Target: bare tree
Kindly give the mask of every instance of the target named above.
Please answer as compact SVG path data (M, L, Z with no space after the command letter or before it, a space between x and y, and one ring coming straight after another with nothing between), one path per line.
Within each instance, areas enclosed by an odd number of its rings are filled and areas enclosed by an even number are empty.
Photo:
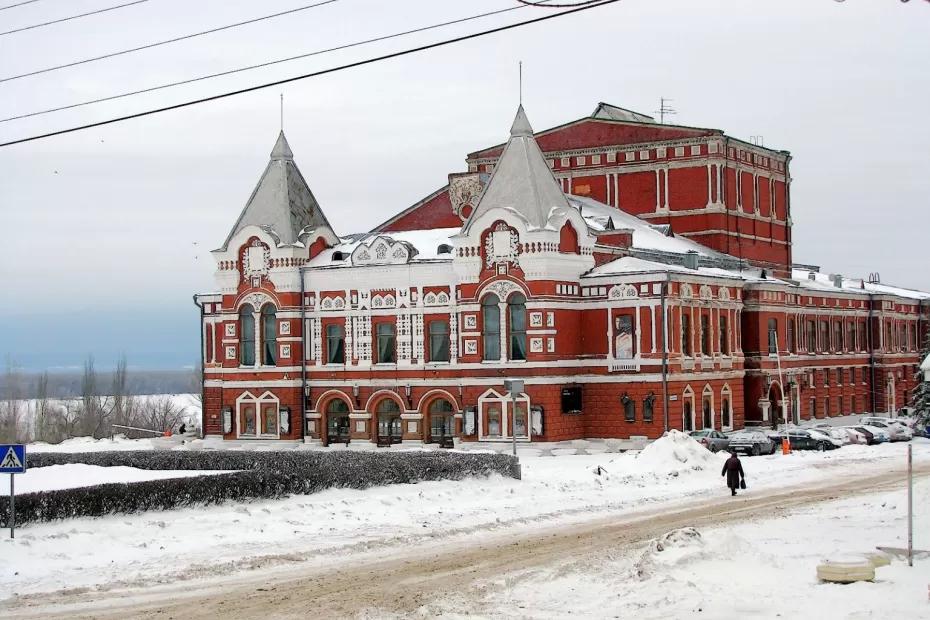
M183 408L174 403L170 396L165 395L141 400L135 411L133 426L159 431L174 430L183 422L185 413Z
M85 361L81 385L81 400L80 411L75 430L80 436L91 436L98 439L110 435L111 418L113 410L112 399L99 393L98 380L93 356L89 356Z
M23 405L21 394L20 376L12 357L7 357L5 382L6 386L3 403L0 407L0 441L14 443L23 440L21 424Z

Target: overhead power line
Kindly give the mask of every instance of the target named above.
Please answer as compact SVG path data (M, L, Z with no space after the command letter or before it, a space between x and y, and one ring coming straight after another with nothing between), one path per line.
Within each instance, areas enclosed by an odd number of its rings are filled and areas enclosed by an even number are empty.
M41 0L27 0L13 4L4 6L0 6L0 11L10 9L40 1Z
M55 24L69 21L85 17L103 13L139 4L150 1L148 0L133 0L133 1L88 12L37 24L6 31L0 32L0 36L7 35L43 27ZM5 8L11 8L19 5L13 5Z
M530 25L615 3L620 0L602 0L595 4L589 4L576 8L518 22L415 47L300 75L239 89L180 103L86 124L0 143L0 147L4 147L103 126L201 104L302 80L409 55Z
M26 113L10 117L0 118L0 123L23 119L105 102L157 91L216 78L324 54L427 31L526 8L519 5L418 28L341 45L294 56L269 61L187 79L172 82L136 90L46 109Z
M174 43L243 26L303 11L333 3L340 0L326 0L319 2L272 14L213 28L139 46L63 64L36 70L8 77L0 78L0 83L37 75L106 59Z

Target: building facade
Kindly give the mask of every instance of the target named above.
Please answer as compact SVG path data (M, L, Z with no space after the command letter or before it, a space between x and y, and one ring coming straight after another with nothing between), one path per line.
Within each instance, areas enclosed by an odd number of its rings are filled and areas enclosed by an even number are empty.
M466 172L449 174L448 184L368 233L337 236L296 165L284 133L278 136L269 164L222 247L214 251L218 292L194 297L201 310L204 369L204 434L229 439L266 439L317 442L370 442L551 441L579 438L659 437L667 428L729 430L752 424L869 411L893 411L906 404L930 307L930 295L866 281L845 279L792 263L789 154L736 140L717 130L661 125L643 115L601 103L590 117L536 134L520 107L506 143L468 155ZM525 392L510 396L502 385L506 378L524 379Z

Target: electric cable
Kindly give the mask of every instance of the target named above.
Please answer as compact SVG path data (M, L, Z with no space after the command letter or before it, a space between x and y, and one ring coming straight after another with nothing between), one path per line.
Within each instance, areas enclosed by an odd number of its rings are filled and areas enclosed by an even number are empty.
M0 148L117 123L218 100L302 80L409 55L518 28L529 25L546 21L615 3L620 0L602 0L595 4L589 4L572 9L463 35L452 38L333 67L222 93L122 116L0 143Z
M213 28L139 46L67 63L1 78L0 83L59 70L139 51L149 49L198 37L291 14L333 3L340 0L324 0L324 1L272 14Z
M37 24L18 28L12 30L0 32L0 36L2 36L30 30L77 19L85 17L99 14L139 4L150 1L148 0L133 0L133 1L88 12ZM3 7L6 8L13 8L11 7Z
M354 42L298 55L191 78L103 97L3 118L0 118L0 123L4 123L76 108L157 91L225 76L283 63L369 44L418 33L508 12L522 9L522 6L514 6L431 25L410 30Z
M13 4L4 6L0 6L0 11L10 9L40 1L41 0L27 0Z

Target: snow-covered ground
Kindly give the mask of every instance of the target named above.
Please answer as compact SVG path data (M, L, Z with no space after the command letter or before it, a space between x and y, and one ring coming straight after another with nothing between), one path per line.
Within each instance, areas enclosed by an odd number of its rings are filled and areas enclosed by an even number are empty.
M25 474L17 475L14 487L17 495L41 491L48 491L84 487L108 483L127 483L172 478L178 478L202 475L214 475L227 472L220 470L199 471L195 470L145 470L129 467L105 467L82 464L70 464L28 469ZM0 496L8 496L10 491L10 481L9 476L0 475Z
M719 473L724 459L675 436L651 445L641 453L522 457L523 481L500 477L387 486L363 490L335 489L312 495L162 512L79 519L24 526L14 540L0 539L0 597L70 588L153 583L171 579L225 575L239 569L312 558L317 564L358 552L459 535L475 538L510 527L521 529L576 523L600 516L634 513L727 493ZM904 465L905 443L874 446L849 446L828 453L806 452L743 459L750 493L845 476L864 475ZM930 440L913 441L916 463L930 462Z
M482 592L477 601L469 595L468 607L476 617L515 618L633 618L639 620L693 618L728 620L739 618L904 619L930 619L930 559L917 560L912 568L901 558L893 559L890 565L877 568L875 581L843 585L818 582L816 566L825 559L861 558L879 546L906 547L906 497L904 489L799 508L774 518L707 529L679 530L662 544L632 549L606 549L602 557L579 566L570 559L530 574L504 575L488 583L474 583L470 592ZM915 548L930 550L930 480L923 479L915 485ZM445 600L425 606L418 617L462 618L463 597L454 595Z

